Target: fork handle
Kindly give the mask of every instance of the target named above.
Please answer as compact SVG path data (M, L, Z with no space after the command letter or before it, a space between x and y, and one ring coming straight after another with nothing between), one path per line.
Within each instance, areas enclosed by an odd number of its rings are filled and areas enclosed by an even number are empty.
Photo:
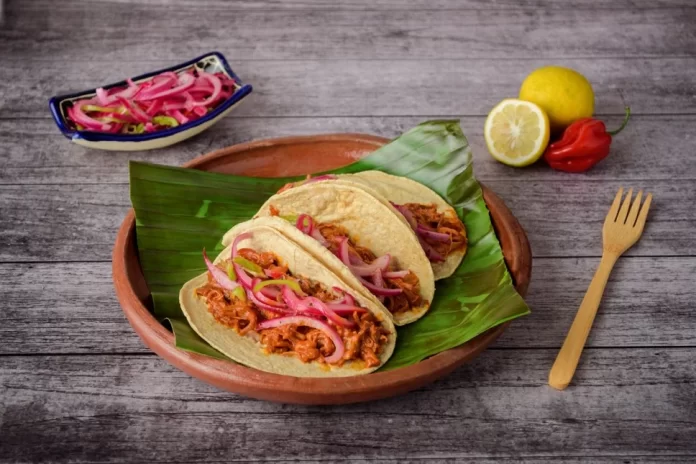
M557 389L562 390L566 388L572 379L590 331L611 271L618 258L616 254L605 251L598 267L580 306L570 329L549 374L549 385Z

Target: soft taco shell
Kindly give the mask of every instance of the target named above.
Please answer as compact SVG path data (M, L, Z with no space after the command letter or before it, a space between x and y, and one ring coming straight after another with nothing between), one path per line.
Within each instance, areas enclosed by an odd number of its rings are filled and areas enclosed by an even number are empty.
M438 212L450 214L457 218L456 211L434 191L420 183L404 177L395 176L378 171L365 171L360 173L343 175L339 177L339 181L354 182L362 186L370 193L380 195L389 202L400 204L408 203L435 204ZM431 263L436 281L451 276L460 265L466 253L466 247L449 254L443 263ZM400 218L404 218L397 211Z
M411 228L387 205L381 200L355 185L342 182L328 181L309 184L293 188L273 196L261 207L256 217L271 216L270 205L274 206L281 216L288 215L308 214L320 222L336 224L344 227L358 244L369 249L378 256L389 253L396 262L400 269L409 269L419 278L422 296L425 303L417 308L394 315L395 325L404 325L419 319L427 312L434 297L435 288L433 271L428 260ZM350 270L334 257L330 251L320 246L308 246L306 240L294 239L330 269L347 282L357 282ZM230 243L227 234L223 243Z
M256 227L264 226L274 228L291 240L303 248L313 256L318 257L330 270L336 274L353 290L360 293L379 307L391 318L391 314L375 296L367 289L358 280L343 263L341 260L331 253L326 253L328 250L313 238L298 230L295 225L279 217L273 216L263 216L238 224L225 234L222 240L223 246L229 246L233 241L236 236L246 232Z
M396 339L396 330L386 310L377 305L370 299L357 292L351 292L359 305L373 313L390 333L388 342L380 355L380 366L366 368L362 362L350 361L339 367L314 362L304 363L298 357L265 353L260 343L254 338L254 334L240 335L233 329L217 322L208 309L204 298L196 295L195 290L207 283L207 272L185 283L179 294L181 308L192 328L213 347L233 360L250 367L267 372L300 377L342 377L366 374L377 369L386 362L393 352ZM259 252L267 251L272 252L287 266L292 274L310 278L330 288L334 286L351 291L352 287L344 282L319 261L274 228L260 226L247 229L253 233L253 237L240 241L239 248L251 248ZM232 246L228 245L216 259L215 264L230 256Z

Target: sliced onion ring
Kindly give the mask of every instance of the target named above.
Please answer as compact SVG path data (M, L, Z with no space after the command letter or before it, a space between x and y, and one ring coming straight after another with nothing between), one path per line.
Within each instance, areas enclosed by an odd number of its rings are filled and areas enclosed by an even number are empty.
M420 224L417 227L416 233L424 239L428 239L439 242L448 243L452 243L452 238L449 234L441 233L427 229L427 228Z
M273 328L289 324L295 324L301 326L306 326L320 330L326 334L331 340L336 348L330 356L324 358L326 362L330 364L335 363L341 360L345 352L345 346L339 334L331 327L327 324L319 320L304 316L290 316L286 317L281 317L267 320L257 325L258 330Z
M395 204L397 203L390 202L397 211L402 214L413 230L415 231L417 227L417 223L411 212L408 208L403 205Z
M230 291L234 290L239 284L233 281L228 277L227 273L213 264L208 257L204 248L203 253L203 257L206 264L207 268L212 275L215 282L223 288Z
M314 222L311 216L304 214L300 214L297 219L296 224L296 228L305 234L310 235L314 228Z
M352 304L341 304L331 303L326 305L337 314L343 316L351 315L356 312L359 313L364 313L368 311L364 308L359 307Z
M186 73L182 73L178 78L179 86L166 90L152 94L143 95L139 95L139 100L152 100L165 97L169 97L180 94L186 91L192 87L195 83L196 79L193 75Z
M427 258L432 262L443 262L444 258L429 244L421 237L417 236L419 242L425 253Z
M129 114L139 122L144 123L149 122L151 119L150 115L139 107L138 107L137 103L130 102L130 101L122 97L118 96L117 98L118 102L122 104L128 110Z
M285 308L273 306L265 303L259 300L249 288L245 289L248 299L252 301L257 307L273 312L277 314L287 315L292 313Z
M344 318L340 316L336 313L325 303L315 297L307 297L301 303L306 304L311 308L315 308L322 312L324 316L332 322L338 325L345 327L355 327L355 323Z
M207 106L215 102L219 97L222 90L222 83L218 77L214 75L207 73L203 71L199 71L199 77L208 81L213 87L213 91L211 95L207 99L197 102L193 102L193 106Z
M250 290L253 286L253 281L252 277L247 274L245 270L241 266L236 263L233 263L234 268L237 275L237 281L245 288Z
M361 277L357 277L361 282L368 290L375 295L380 296L393 296L401 294L404 291L400 288L396 289L387 288L383 287L378 287L372 283Z
M284 300L287 305L291 309L296 311L299 310L300 299L288 286L282 286L281 289L281 293Z
M239 235L235 238L232 244L231 249L231 256L230 260L237 256L238 252L237 248L240 242L245 239L250 238L253 236L253 232L247 232Z
M329 245L328 241L324 238L320 231L316 226L309 235L316 240L323 246L328 247Z
M262 292L258 291L260 292L255 292L254 295L258 300L270 306L272 306L278 308L286 308L286 305L265 295Z
M82 107L91 103L89 102L79 103L79 102L70 107L72 108L71 115L75 122L89 129L102 131L107 132L111 130L112 126L97 120L90 117L83 111Z
M385 278L403 278L407 276L410 271L408 270L402 270L400 271L388 271L383 273L382 276Z
M341 260L346 266L350 266L351 262L348 243L348 237L340 237L338 240L338 256Z
M341 297L326 303L329 304L349 304L354 305L354 301L353 297L342 289L334 285L331 289Z
M375 270L372 276L374 286L380 288L385 288L384 281L382 277L382 272L380 269L376 269L378 270ZM376 294L376 295L380 302L384 303L384 296L379 294Z
M369 276L373 275L378 271L381 273L387 270L391 261L391 256L388 254L383 255L383 256L376 258L373 262L368 265L364 265L348 264L349 269L350 268L354 275L363 276Z

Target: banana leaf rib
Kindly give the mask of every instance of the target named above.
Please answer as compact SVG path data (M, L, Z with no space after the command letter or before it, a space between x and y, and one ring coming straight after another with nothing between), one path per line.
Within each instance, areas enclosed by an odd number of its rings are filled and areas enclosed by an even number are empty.
M413 364L440 352L460 345L498 325L529 313L529 309L514 287L478 183L473 174L471 149L457 121L429 121L419 125L362 159L329 173L351 173L374 169L411 178L428 186L452 204L467 228L469 247L465 259L452 277L438 282L435 298L427 315L412 324L399 329L396 350L383 369L392 369ZM220 240L225 231L238 223L251 218L265 200L286 183L303 178L252 178L136 162L130 162L131 199L136 215L136 232L139 254L146 280L151 291L156 315L173 330L179 348L223 359L223 355L212 348L189 327L178 305L178 289L190 278L205 271L200 255L202 247L219 252L222 248Z

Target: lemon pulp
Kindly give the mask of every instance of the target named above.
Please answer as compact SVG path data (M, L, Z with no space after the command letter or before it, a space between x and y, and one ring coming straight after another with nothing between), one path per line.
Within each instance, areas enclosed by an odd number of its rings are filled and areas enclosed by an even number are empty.
M549 121L544 111L536 104L525 101L513 99L506 99L497 105L489 114L485 124L484 135L489 151L494 158L503 163L512 166L526 166L535 162L541 157L548 143L549 137Z

